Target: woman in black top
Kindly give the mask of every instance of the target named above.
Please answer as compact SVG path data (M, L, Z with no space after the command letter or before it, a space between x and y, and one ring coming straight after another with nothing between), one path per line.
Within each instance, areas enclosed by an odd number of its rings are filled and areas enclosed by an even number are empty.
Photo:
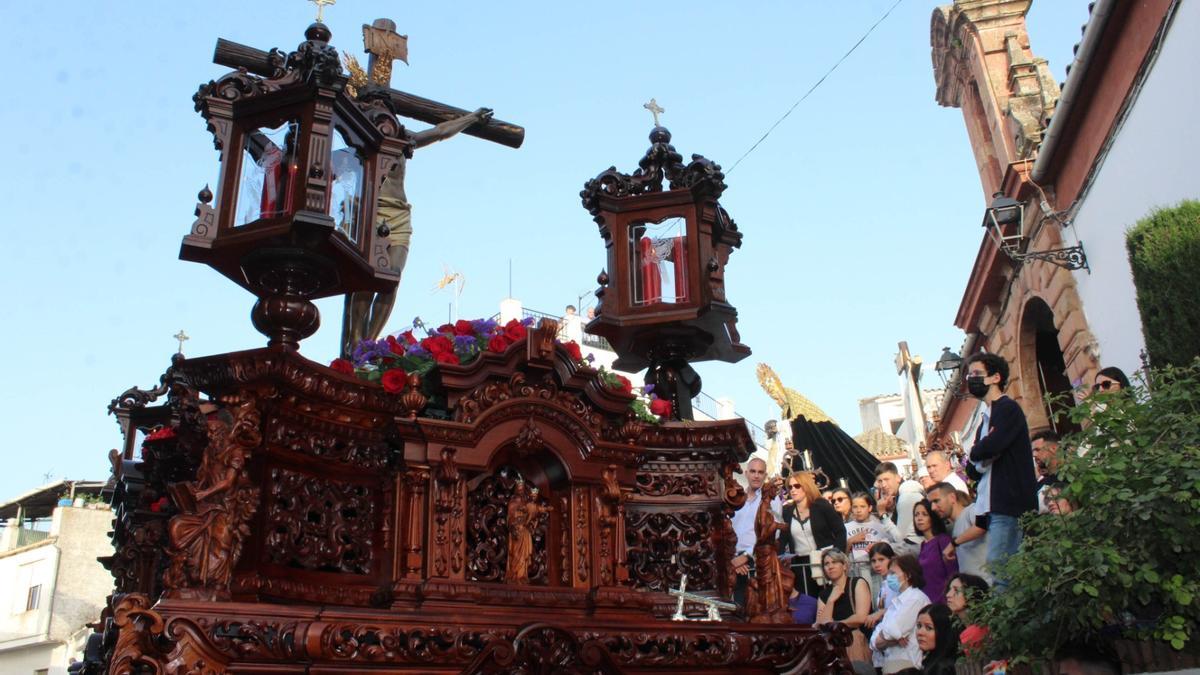
M865 635L857 629L863 625L871 609L871 595L869 583L863 578L850 575L849 557L843 552L832 548L822 552L822 567L828 583L821 589L815 623L839 622L853 629L853 641L848 650L850 660L870 662L871 658Z
M793 472L788 479L789 501L784 504L783 511L784 527L780 536L781 551L797 556L792 560L796 591L816 597L818 588L814 581L809 563L809 554L831 547L843 552L846 548L846 536L845 525L841 517L829 502L821 497L811 473L807 472Z
M954 675L956 671L956 663L958 655L958 645L951 619L952 612L946 605L930 604L920 611L916 624L916 641L924 656L922 663L922 672L929 675Z

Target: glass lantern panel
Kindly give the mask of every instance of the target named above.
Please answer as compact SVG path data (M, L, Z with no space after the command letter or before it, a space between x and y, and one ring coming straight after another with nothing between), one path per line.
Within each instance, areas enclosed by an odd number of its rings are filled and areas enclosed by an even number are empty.
M361 151L348 143L342 130L338 129L333 135L331 157L332 176L327 202L336 227L354 244L360 244L363 230L362 196L364 187L364 163Z
M658 223L635 222L629 226L628 259L632 262L628 286L631 290L631 304L635 307L688 302L686 227L686 220L682 217L670 217Z
M296 158L296 146L300 133L299 121L289 121L273 128L263 127L252 130L244 137L243 147L242 170L239 182L234 225L241 226L263 219L286 215L294 211L296 186L295 175L298 170Z

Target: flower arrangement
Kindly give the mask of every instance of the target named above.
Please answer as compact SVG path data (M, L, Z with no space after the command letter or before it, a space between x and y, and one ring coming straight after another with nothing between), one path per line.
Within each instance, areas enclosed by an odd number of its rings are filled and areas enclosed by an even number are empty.
M409 374L423 376L438 364L467 365L486 352L503 353L511 345L525 339L534 319L511 320L502 325L492 319L462 320L441 325L430 332L418 316L409 330L377 340L364 340L354 349L350 359L336 358L330 364L330 368L341 373L379 384L390 394L399 394L405 391ZM641 421L656 423L672 414L670 403L651 394L652 385L648 385L649 405L639 397L630 379L600 366L598 376L605 387L632 397L630 408ZM574 341L559 342L578 366L592 367L593 355L584 356L579 344ZM425 337L418 337L418 331L425 332Z

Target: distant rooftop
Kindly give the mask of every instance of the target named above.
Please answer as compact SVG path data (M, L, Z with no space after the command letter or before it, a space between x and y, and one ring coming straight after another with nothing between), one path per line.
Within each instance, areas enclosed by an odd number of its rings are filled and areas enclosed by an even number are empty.
M17 517L19 510L23 518L49 518L63 493L71 494L73 486L75 496L90 495L99 495L107 481L87 481L63 479L34 489L0 505L0 525L8 519Z

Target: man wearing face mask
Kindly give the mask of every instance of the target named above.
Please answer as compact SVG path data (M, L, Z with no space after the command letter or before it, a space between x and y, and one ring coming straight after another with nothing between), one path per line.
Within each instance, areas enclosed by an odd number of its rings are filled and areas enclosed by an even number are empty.
M969 458L975 466L990 461L989 478L988 565L994 576L997 566L1018 550L1022 538L1018 522L1021 515L1037 509L1037 489L1032 448L1025 416L1019 405L1003 394L1009 375L1009 364L997 354L980 353L968 358L966 383L969 393L987 404L979 436L971 450ZM1004 579L996 577L996 589L1001 590L1007 585Z

